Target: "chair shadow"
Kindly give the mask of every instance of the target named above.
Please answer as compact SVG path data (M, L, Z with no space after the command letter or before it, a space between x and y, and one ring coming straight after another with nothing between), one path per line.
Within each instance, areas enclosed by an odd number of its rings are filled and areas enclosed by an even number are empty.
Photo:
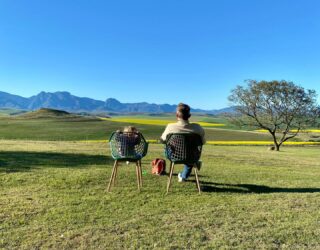
M239 193L254 193L258 194L269 193L316 193L320 192L320 188L301 188L271 187L263 185L247 184L235 184L221 183L211 182L201 181L200 179L200 182L201 188L203 192L215 192L220 193L218 192Z
M0 173L3 172L9 173L16 172L21 172L30 171L34 169L43 168L80 168L85 167L88 165L113 165L113 159L108 156L99 155L95 155L64 153L42 152L9 151L5 152L1 151L0 154Z
M166 173L162 175L168 176L168 178L170 174L169 171L166 171ZM178 175L178 173L173 173L172 176L177 177ZM201 178L205 176L198 173L198 177ZM193 181L191 180L190 180L191 182ZM187 181L189 181L188 179Z

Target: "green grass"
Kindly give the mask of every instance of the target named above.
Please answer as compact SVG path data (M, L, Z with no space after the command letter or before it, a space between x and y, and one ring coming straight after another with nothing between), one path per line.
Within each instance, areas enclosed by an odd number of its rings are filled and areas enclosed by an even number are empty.
M158 139L164 130L165 126L134 124L118 122L104 121L86 117L80 118L78 117L48 119L50 118L32 119L20 118L0 117L0 139L12 139L35 140L62 140L66 141L75 140L95 140L108 139L112 132L125 126L130 125L136 126L143 134L148 139ZM258 133L254 132L214 128L206 128L206 136L207 140L215 140L219 141L223 140L230 141L238 140L257 141L265 141L271 139L269 135L265 133Z
M76 249L223 249L319 249L320 227L319 198L320 160L319 147L283 147L281 152L272 152L263 147L204 146L200 176L203 193L198 196L193 175L188 182L178 183L175 177L170 195L165 195L167 176L151 176L150 163L152 159L163 156L163 149L161 145L150 145L149 153L143 160L143 190L139 193L136 186L133 164L121 166L116 186L110 194L105 191L111 173L112 163L107 145L102 143L96 143L1 140L0 145L0 249ZM175 173L182 169L178 164Z
M11 108L0 108L0 117L3 116L5 116L16 115L25 113L27 111Z

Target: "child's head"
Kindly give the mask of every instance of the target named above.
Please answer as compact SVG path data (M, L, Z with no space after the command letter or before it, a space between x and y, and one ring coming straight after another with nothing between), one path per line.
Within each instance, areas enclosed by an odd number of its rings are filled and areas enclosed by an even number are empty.
M135 133L139 131L135 128L137 127L131 126L128 126L124 127L124 128L123 132L130 133Z

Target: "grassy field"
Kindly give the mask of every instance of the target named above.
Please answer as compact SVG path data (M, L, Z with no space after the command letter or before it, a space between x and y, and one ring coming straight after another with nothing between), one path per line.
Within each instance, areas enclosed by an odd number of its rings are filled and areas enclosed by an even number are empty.
M147 125L155 125L166 126L167 124L175 122L176 121L170 120L158 119L132 118L123 117L119 118L101 118L101 119L109 121L118 122L122 122L136 124L142 125L140 124ZM224 127L225 125L226 124L220 123L212 123L200 121L197 121L198 124L203 127Z
M165 125L155 125L139 124L127 122L126 123L124 118L123 122L107 120L102 120L83 117L85 118L50 118L32 119L24 118L0 117L0 139L13 139L36 140L62 140L66 141L75 140L98 140L109 139L110 134L114 131L128 125L134 125L140 130L147 139L154 140L159 139L160 135L164 131ZM270 136L267 134L262 132L244 131L208 127L210 128L205 128L207 140L215 140L220 141L224 140L229 141L239 140L260 141L270 140Z
M0 108L0 117L4 116L8 116L20 114L22 114L26 111L10 108Z
M121 116L118 115L111 118L106 118L90 116L81 116L73 114L69 114L63 111L47 109L42 109L17 115L12 115L23 111L11 109L0 109L0 139L59 141L107 140L114 130L121 129L125 126L132 125L137 127L143 134L147 140L158 140L166 125L171 122L175 122L175 118L174 114L158 114L154 115L148 114L141 115ZM272 141L271 136L264 131L243 130L231 124L223 117L207 116L198 114L191 117L191 122L196 122L203 126L206 132L206 137L207 141L236 141L261 141ZM309 141L320 142L320 137L319 132L315 133L302 133L298 137L293 139L293 141Z
M110 194L105 191L111 173L112 163L107 145L103 143L87 143L63 141L54 141L0 140L0 249L168 249L320 249L320 185L320 156L318 147L283 147L281 152L266 151L266 147L230 146L204 146L203 155L203 167L200 172L200 180L203 192L200 196L197 193L193 175L188 182L178 183L175 176L171 194L165 195L167 176L154 176L150 174L150 163L152 159L163 156L163 149L161 145L150 145L149 153L143 160L143 175L144 185L141 193L137 191L133 165L122 166L116 186Z

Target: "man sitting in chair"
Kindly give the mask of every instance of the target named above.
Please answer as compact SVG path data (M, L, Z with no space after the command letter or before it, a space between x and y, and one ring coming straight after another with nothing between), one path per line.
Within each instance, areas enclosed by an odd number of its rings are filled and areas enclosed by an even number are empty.
M176 110L176 114L177 122L168 124L160 139L161 142L165 142L168 134L177 133L194 133L200 135L202 140L202 143L205 144L205 133L203 128L198 124L193 123L189 123L189 119L191 115L190 112L190 108L187 104L181 103L179 103ZM178 174L178 181L181 182L187 180L190 175L192 171L192 165L184 165L184 168L182 172ZM198 165L198 170L200 167L200 165Z

